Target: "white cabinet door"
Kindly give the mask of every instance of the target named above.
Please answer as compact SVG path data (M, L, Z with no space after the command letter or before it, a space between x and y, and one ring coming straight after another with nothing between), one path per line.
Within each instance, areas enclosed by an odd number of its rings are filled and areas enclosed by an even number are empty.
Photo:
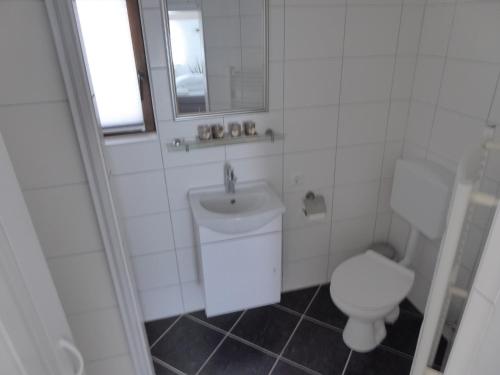
M0 375L80 375L84 374L82 357L73 344L73 338L43 254L2 137L0 133Z

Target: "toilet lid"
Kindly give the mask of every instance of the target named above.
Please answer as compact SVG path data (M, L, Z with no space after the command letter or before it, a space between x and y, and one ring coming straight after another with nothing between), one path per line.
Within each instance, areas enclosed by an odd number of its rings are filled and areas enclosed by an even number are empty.
M414 272L370 250L365 253L351 258L343 263L333 272L331 289L334 300L362 309L374 310L397 304L407 295L413 285L414 277Z

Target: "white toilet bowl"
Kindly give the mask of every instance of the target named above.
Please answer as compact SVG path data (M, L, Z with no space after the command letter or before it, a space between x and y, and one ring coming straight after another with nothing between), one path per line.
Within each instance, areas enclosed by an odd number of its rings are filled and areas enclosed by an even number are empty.
M330 291L333 302L349 319L343 332L344 341L348 347L358 352L367 352L373 350L386 336L385 323L392 323L396 321L399 315L399 303L407 296L414 282L414 272L368 249L366 253L354 257L344 262L336 268L332 275Z

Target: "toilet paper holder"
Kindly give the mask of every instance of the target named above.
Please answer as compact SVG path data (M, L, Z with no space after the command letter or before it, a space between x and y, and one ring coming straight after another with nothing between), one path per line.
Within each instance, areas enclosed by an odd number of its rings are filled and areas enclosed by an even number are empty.
M324 197L311 191L308 191L305 196L303 200L304 207L303 212L306 217L312 220L319 220L323 219L326 215L326 205Z

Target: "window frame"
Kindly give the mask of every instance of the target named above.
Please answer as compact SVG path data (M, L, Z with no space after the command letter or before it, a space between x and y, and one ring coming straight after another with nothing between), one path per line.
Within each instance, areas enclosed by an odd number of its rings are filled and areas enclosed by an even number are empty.
M126 5L134 58L137 73L137 77L141 99L141 105L143 116L143 124L134 126L118 126L106 128L98 121L102 133L105 138L116 136L145 134L156 132L156 125L151 84L149 70L146 53L141 14L140 8L138 0L125 0ZM80 31L79 40L86 67L86 74L90 89L92 87L92 81L90 76L88 70L83 42ZM75 8L75 16L78 25L78 13ZM96 101L92 99L97 112L98 111Z

